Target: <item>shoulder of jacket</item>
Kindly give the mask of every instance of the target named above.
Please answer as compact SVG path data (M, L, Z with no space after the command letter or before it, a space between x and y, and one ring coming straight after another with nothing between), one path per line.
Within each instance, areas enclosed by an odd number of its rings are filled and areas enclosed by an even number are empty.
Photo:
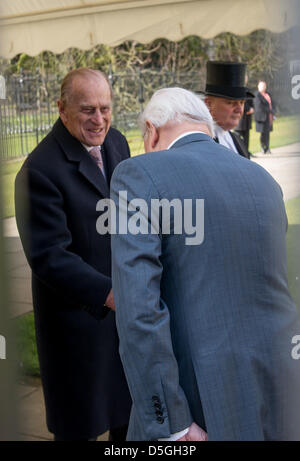
M30 169L38 171L46 175L48 171L54 170L58 173L57 163L61 161L58 159L63 159L63 153L61 148L59 144L51 132L34 148L34 149L27 157L22 165L22 169Z
M108 130L107 136L111 138L123 140L127 142L126 137L117 129L113 127L110 127L109 132Z

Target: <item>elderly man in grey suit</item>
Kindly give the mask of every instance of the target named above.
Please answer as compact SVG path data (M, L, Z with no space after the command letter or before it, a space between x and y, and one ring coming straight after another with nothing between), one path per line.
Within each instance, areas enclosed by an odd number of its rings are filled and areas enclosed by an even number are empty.
M299 438L299 363L291 357L292 338L300 332L297 309L291 298L287 284L285 235L287 227L286 215L280 187L264 169L213 141L213 121L203 101L196 95L182 88L161 89L154 94L141 117L146 152L154 151L125 161L116 167L111 184L112 197L110 218L118 216L119 221L112 228L113 288L115 295L117 326L120 338L120 353L133 401L127 440L289 440Z

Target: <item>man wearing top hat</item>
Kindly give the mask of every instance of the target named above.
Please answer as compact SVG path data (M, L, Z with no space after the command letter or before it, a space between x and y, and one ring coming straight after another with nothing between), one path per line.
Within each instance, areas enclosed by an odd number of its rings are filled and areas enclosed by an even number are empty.
M245 87L246 73L246 64L242 63L214 61L207 61L207 72L205 94L205 101L216 124L215 131L216 135L215 140L219 143L239 154L247 158L250 158L248 150L240 137L231 131L237 127L243 114L244 110L245 101L255 96Z

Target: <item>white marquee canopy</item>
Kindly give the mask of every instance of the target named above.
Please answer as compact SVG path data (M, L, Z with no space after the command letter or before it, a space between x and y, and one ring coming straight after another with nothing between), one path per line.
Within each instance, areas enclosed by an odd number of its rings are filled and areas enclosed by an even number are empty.
M298 19L293 10L297 7L298 0L134 0L0 0L0 56L10 58L23 51L33 56L44 50L50 50L58 54L70 47L88 49L98 44L117 45L127 40L136 40L143 43L149 42L157 38L166 38L170 40L177 41L189 35L198 35L205 38L211 38L226 30L239 35L245 35L257 29L268 29L275 32L281 32L295 25Z

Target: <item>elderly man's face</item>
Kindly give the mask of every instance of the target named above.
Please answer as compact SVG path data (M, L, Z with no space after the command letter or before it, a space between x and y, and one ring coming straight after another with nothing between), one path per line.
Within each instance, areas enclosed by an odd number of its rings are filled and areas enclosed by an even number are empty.
M152 137L151 132L148 128L144 136L144 147L145 153L151 152L155 150L154 149L151 145L151 143Z
M112 114L112 105L110 89L108 84L105 79L101 77L91 76L86 77L78 76L73 80L71 89L65 104L60 101L58 103L60 116L65 126L72 135L82 143L90 147L103 144L106 135L110 127Z
M205 100L208 107L215 122L220 126L226 131L233 129L237 126L243 114L245 101L243 100L234 100L223 98L208 96Z

